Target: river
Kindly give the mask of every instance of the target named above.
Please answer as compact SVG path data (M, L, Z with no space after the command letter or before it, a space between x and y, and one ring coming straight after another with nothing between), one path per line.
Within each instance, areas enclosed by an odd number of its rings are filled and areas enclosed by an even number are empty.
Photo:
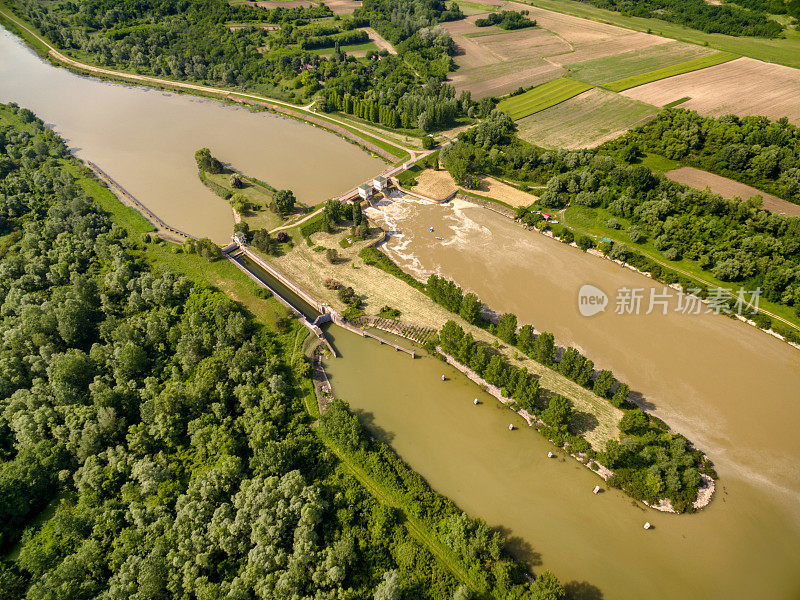
M446 495L471 515L505 531L511 551L535 570L552 569L573 592L572 598L583 600L702 599L749 600L761 593L771 600L796 600L800 587L798 537L789 508L775 503L770 490L723 479L711 507L695 515L671 515L649 510L614 489L595 496L591 490L603 481L571 458L546 458L553 447L521 419L448 365L427 356L416 360L336 327L328 332L341 358L327 360L326 369L337 396L346 400L373 432L390 445L439 492ZM647 532L642 527L646 520L655 526ZM510 433L508 423L514 423L518 429ZM482 399L479 406L472 405L475 397Z
M440 492L453 498L465 511L509 532L512 549L536 568L550 568L585 592L583 598L750 598L758 594L777 600L797 598L800 592L798 504L800 481L795 463L800 447L795 430L800 411L800 355L758 331L720 317L615 317L607 312L589 319L577 315L575 295L580 284L590 282L610 292L620 285L646 286L647 279L539 236L522 232L509 221L482 209L397 204L386 220L404 235L394 237L388 247L398 261L421 272L439 271L473 290L497 310L513 310L525 321L555 332L559 342L578 345L601 366L608 366L647 398L659 415L710 453L721 473L720 489L711 507L697 515L675 516L648 511L614 490L597 496L590 492L599 479L572 461L546 460L549 445L528 428L509 433L507 425L518 418L485 395L482 406L471 405L478 388L430 357L417 360L332 327L342 357L329 363L334 388ZM317 202L377 173L384 164L332 135L294 121L212 101L83 78L42 62L5 30L0 31L0 100L29 107L65 137L79 157L94 161L171 225L224 241L232 226L229 207L198 183L192 152L205 145L223 160L276 186L292 188L303 202ZM646 533L641 526L646 519L656 526ZM450 382L440 382L441 372L453 374ZM427 231L434 225L441 241Z
M169 225L200 237L209 237L218 242L228 242L234 225L230 205L207 189L199 180L193 152L207 146L216 157L248 175L264 180L279 189L292 189L300 203L318 204L359 184L385 168L385 163L333 134L286 117L185 94L168 93L144 87L105 82L98 79L79 76L40 60L21 40L0 27L0 102L13 102L30 109L64 138L78 157L95 162Z
M625 500L586 498L582 490L593 487L591 475L569 467L542 486L535 471L527 472L501 423L495 423L496 433L464 433L461 421L454 436L445 423L477 414L462 400L437 416L431 430L422 432L428 419L419 414L434 398L420 390L412 394L386 383L383 393L355 393L345 385L345 367L333 364L343 395L356 407L374 412L375 422L394 433L393 446L438 489L472 512L530 542L558 574L585 578L615 598L654 597L653 590L660 589L659 597L749 598L761 583L773 598L800 598L800 526L800 468L800 438L795 430L800 419L800 354L789 346L739 321L712 314L688 315L675 312L677 298L671 297L667 314L616 315L615 294L620 287L643 288L645 313L651 286L662 292L662 286L634 272L519 227L507 218L467 203L440 205L404 201L367 213L394 233L385 249L397 263L422 278L434 271L475 292L496 311L517 313L521 321L554 333L559 344L575 345L601 368L609 368L643 397L645 405L708 453L720 472L720 489L711 506L700 514L676 517L633 509ZM583 284L593 284L610 295L609 309L590 318L579 315L577 293ZM658 535L637 543L642 520L656 522ZM395 367L376 372L377 384L396 375ZM396 411L410 403L404 414L413 424L396 417ZM484 467L472 463L477 451L486 460ZM369 378L363 371L354 377L361 383ZM398 381L420 381L398 373ZM470 461L461 459L471 444ZM430 444L451 447L434 451ZM469 486L457 481L466 475Z

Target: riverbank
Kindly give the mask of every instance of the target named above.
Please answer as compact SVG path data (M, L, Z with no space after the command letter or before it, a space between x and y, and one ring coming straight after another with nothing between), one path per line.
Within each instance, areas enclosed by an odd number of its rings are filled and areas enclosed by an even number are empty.
M386 234L382 229L373 228L369 238L345 248L339 242L348 235L341 231L334 234L312 233L312 246L301 243L296 244L291 251L280 257L269 257L270 262L300 286L341 313L348 307L338 296L336 289L326 287L333 281L343 287L352 287L363 302L365 311L376 315L384 305L399 310L401 321L437 331L450 319L455 319L478 340L491 346L497 339L484 329L469 324L432 301L426 294L405 282L400 283L395 276L365 263L358 253L365 247L369 247ZM585 438L592 447L603 450L607 440L620 437L617 425L623 414L606 400L599 398L592 392L522 354L512 347L503 344L497 349L513 363L539 376L542 387L552 393L567 396L575 402L576 410L595 415L596 420L585 433ZM337 249L338 259L334 265L326 259L324 250L315 251L314 248Z
M76 60L64 54L51 44L29 23L15 14L5 4L0 4L0 24L7 27L21 38L42 58L57 66L63 67L79 75L89 75L121 83L143 85L159 89L192 94L266 109L325 129L359 146L390 163L404 160L408 157L414 158L416 151L376 137L370 133L331 117L318 115L312 105L298 106L274 99L238 91L131 73L109 69Z
M390 306L403 316L403 322L369 316L357 318L358 325L371 325L377 323L381 328L413 340L427 325L413 318L424 306L426 312L436 309L439 315L431 326L438 330L449 320L458 317L436 305L425 293L410 284L406 286L383 282L384 277L397 277L355 261L360 258L360 247L369 248L374 242L374 232L371 238L342 249L335 264L319 259L323 252L317 250L334 246L339 236L320 232L311 234L315 238L306 245L298 244L286 255L271 259L299 285L332 306L342 302L334 290L352 286L367 311L376 312L378 308ZM621 436L617 424L624 413L605 398L597 396L589 389L563 376L557 371L531 359L512 346L500 345L498 339L484 328L472 326L458 319L460 323L477 339L488 346L493 346L511 363L525 367L528 372L536 375L544 390L544 398L550 398L554 393L568 398L581 425L573 431L581 432L581 437L568 438L577 449L569 453L577 460L591 468L593 454L591 450L604 451L609 440L619 441ZM458 369L487 390L501 402L511 404L512 400L468 370L462 364ZM711 493L686 499L686 506L694 510L702 509L710 503L713 488ZM527 410L519 413L529 425L541 430L546 425ZM677 512L668 500L652 504L654 509L665 512ZM608 476L614 475L603 465L596 465L597 469ZM405 295L417 305L413 308L401 300ZM705 466L708 460L698 453L700 463ZM615 484L625 489L624 477ZM388 296L377 297L378 289ZM360 273L355 280L353 272ZM565 440L556 446L563 447ZM354 331L363 336L364 331Z

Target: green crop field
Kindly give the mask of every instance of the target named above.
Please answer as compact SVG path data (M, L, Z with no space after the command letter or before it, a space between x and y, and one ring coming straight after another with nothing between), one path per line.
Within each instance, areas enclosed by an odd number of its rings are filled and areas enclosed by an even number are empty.
M612 91L618 92L641 85L673 76L698 70L728 62L740 56L727 52L719 52L714 54L674 65L658 69L637 75L620 79L604 85L603 87Z
M489 12L496 11L498 7L496 6L484 4L467 0L456 0L456 3L467 16Z
M590 89L595 86L567 78L563 78L545 83L519 95L504 99L498 105L498 109L508 113L515 121L560 103Z
M519 137L533 144L547 148L562 148L569 149L590 148L623 134L631 128L642 124L657 114L658 108L600 88L594 88L586 92L518 121L518 133Z
M716 50L692 44L671 41L666 43L593 59L578 63L568 65L570 78L592 84L601 85L660 69L669 67L711 55L716 53Z

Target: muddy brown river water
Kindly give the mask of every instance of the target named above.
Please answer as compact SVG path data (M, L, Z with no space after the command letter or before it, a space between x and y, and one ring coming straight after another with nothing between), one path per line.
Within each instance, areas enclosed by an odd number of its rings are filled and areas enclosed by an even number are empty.
M228 241L234 225L230 205L199 182L193 152L206 146L222 161L251 176L264 180L279 189L292 189L300 202L318 204L359 184L386 167L384 162L333 134L286 117L226 104L218 101L81 77L42 61L16 37L0 27L0 102L13 102L30 109L68 141L68 146L81 158L96 163L169 225L200 237L207 236L218 242Z
M601 500L586 495L596 478L571 464L554 473L544 459L546 444L528 432L508 437L506 415L489 427L470 406L471 392L458 392L447 409L441 408L450 391L406 390L419 382L372 361L356 375L363 388L375 369L376 386L385 378L390 381L368 393L350 391L354 406L373 413L375 423L393 433L392 445L438 489L474 514L479 514L529 543L558 574L585 578L613 598L750 598L762 583L772 598L800 598L800 485L798 421L800 417L800 352L750 326L715 314L687 315L676 312L676 297L665 314L616 315L615 298L618 288L643 288L645 313L650 287L664 287L634 272L519 227L507 218L469 204L441 205L401 202L367 213L394 233L385 249L396 262L423 278L434 271L477 293L493 310L516 313L521 321L554 333L559 343L578 347L601 368L608 368L643 396L648 407L712 456L720 475L718 494L710 507L697 515L675 516L643 511L618 495L607 495ZM586 318L578 312L578 289L587 282L605 291L611 299L607 311ZM643 519L656 523L658 535L641 537ZM334 375L345 367L332 365Z

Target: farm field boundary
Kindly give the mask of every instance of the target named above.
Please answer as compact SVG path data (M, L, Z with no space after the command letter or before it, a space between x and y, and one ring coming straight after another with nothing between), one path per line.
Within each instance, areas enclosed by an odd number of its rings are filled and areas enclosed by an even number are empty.
M520 119L549 108L576 96L594 87L595 86L567 78L561 78L541 85L525 93L502 100L498 105L498 109L507 113L515 120Z
M740 57L738 55L728 52L719 52L717 53L688 61L675 65L620 79L603 85L602 87L615 92L620 92L635 87L677 75L695 71L725 63Z
M769 62L796 68L800 68L800 32L790 27L785 28L783 38L773 39L746 37L737 37L721 34L704 32L653 18L634 17L573 0L517 0L518 2L546 10L582 18L596 22L614 25L635 31L651 33L655 35L714 48Z

